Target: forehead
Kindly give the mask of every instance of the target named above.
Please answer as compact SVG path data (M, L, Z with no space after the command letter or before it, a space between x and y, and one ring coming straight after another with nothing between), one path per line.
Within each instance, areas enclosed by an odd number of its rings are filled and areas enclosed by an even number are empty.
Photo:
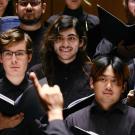
M61 33L58 34L65 36L71 35L72 34L76 35L77 34L74 28L67 28L69 29L65 29L59 32Z
M9 43L8 45L4 47L4 49L9 50L15 51L18 50L22 50L26 49L26 44L25 40L20 40L22 41L17 41Z
M112 66L110 65L103 71L102 75L114 77L116 76L114 72L114 70Z

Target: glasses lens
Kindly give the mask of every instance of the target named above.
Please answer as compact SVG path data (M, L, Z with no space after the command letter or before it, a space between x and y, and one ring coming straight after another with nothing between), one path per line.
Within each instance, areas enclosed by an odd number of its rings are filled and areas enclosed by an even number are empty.
M7 59L11 59L14 53L17 59L25 58L24 57L26 53L27 55L27 51L23 50L21 50L14 52L8 50L4 50L3 52L3 56Z
M30 3L31 6L36 6L40 4L42 2L38 0L24 1L26 0L20 0L19 3L21 6L26 6Z

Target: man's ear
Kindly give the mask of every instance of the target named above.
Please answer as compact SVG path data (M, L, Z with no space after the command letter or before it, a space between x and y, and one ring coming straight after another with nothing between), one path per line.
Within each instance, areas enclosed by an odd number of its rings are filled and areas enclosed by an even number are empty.
M32 58L32 54L28 54L28 62L30 63Z
M126 81L123 85L122 90L123 88L122 93L124 93L127 88L127 83Z
M89 84L91 89L94 89L93 80L93 78L91 76L90 79Z
M15 6L15 11L17 15L18 13L18 3L16 3Z
M79 48L83 47L84 45L84 40L80 40L79 43Z
M42 13L44 14L46 11L46 3L44 2L42 6Z

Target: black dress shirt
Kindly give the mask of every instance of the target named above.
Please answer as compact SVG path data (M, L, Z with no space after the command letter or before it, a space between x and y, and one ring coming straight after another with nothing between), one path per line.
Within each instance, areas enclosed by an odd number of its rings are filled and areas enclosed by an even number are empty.
M71 127L76 125L77 126L83 129L88 131L92 131L100 135L135 135L135 109L124 104L120 103L117 104L112 107L112 109L108 111L105 111L100 108L96 102L93 102L90 106L86 107L83 109L70 115L70 116L66 118L66 123L70 130L71 128Z

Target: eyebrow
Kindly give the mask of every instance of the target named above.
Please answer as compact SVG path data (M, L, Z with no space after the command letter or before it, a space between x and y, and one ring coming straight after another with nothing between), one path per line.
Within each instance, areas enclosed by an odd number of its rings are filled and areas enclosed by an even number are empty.
M59 36L79 36L76 34L71 34L65 35L59 34Z

